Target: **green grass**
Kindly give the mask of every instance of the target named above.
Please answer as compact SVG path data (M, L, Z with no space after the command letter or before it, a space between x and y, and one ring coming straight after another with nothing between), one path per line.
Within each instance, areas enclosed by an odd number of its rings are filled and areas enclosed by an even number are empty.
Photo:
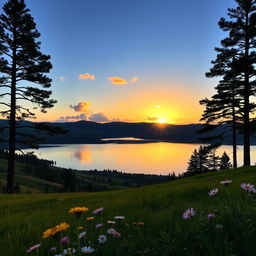
M242 182L256 184L256 167L249 167L195 176L157 185L111 192L91 193L45 194L0 195L0 255L9 256L26 255L26 250L32 245L40 241L43 245L39 255L55 255L48 253L50 247L59 244L52 238L42 239L41 236L43 231L62 222L66 222L72 225L67 234L73 239L72 229L74 225L81 225L85 226L88 232L86 244L96 247L96 240L99 231L95 230L95 224L110 219L117 215L125 215L125 220L114 227L123 234L120 239L110 238L103 246L104 248L91 255L106 255L110 256L121 255L210 255L255 255L256 245L256 211L253 197L240 188ZM90 212L85 213L78 224L74 216L68 213L68 209L75 206L89 206ZM93 222L86 221L84 217L92 215L90 211L101 206L105 208L104 214ZM185 209L193 207L196 211L196 215L191 219L185 220L181 217ZM213 188L221 189L216 197L208 197L208 191ZM233 181L228 187L218 184L223 179L232 179ZM210 221L206 218L209 212L215 212L216 217ZM139 227L131 225L137 221L143 221L146 225ZM218 224L223 225L222 229L215 228ZM35 251L30 255L36 255Z

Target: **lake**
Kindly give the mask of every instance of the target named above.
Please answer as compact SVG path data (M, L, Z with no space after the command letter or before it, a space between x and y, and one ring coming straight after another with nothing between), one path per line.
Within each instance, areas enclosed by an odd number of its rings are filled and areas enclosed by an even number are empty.
M153 143L127 144L82 144L46 145L50 147L44 147L34 151L36 155L40 158L56 161L57 166L62 167L83 170L97 169L100 170L107 169L116 170L124 172L135 173L160 174L168 174L174 172L177 174L184 172L187 168L187 163L194 149L199 147L199 144L170 143L166 142L155 142ZM223 146L216 152L220 156L225 150L229 155L232 159L232 146ZM242 166L243 154L242 146L238 146L238 164ZM256 160L256 146L252 146L252 164L255 164Z

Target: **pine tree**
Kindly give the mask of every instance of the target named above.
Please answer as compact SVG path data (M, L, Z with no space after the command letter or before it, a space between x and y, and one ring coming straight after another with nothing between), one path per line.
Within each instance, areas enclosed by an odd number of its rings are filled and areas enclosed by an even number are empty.
M208 171L214 172L219 170L220 160L219 156L216 156L216 149L214 148L212 149L211 149L208 155L208 159L207 166Z
M187 170L190 175L192 175L198 173L199 167L199 159L197 149L195 149L192 154L190 158L188 163L188 167Z
M201 147L197 150L196 148L193 152L189 160L186 175L192 175L200 173L208 172L209 170L209 157L210 151L208 147L206 146L199 146Z
M0 74L4 74L0 78L0 87L3 92L0 97L9 97L10 100L5 100L0 103L4 108L0 113L5 117L9 119L9 151L8 164L7 187L7 193L14 193L14 179L15 157L16 144L18 134L17 129L21 127L17 121L23 120L27 118L35 118L34 110L38 108L41 112L45 113L47 109L53 107L57 101L50 99L51 91L46 89L51 86L51 79L45 75L52 67L50 61L50 56L40 53L40 43L37 39L41 36L36 28L36 24L30 14L30 10L26 8L25 0L9 0L3 7L3 12L0 16ZM36 138L32 136L32 144L36 144ZM32 103L33 107L29 109L27 102ZM47 130L44 124L42 128ZM25 136L22 132L20 136ZM36 86L41 86L41 88L35 87ZM39 129L40 125L35 128ZM24 144L27 141L23 140Z
M220 28L225 32L229 32L229 36L221 41L222 48L215 48L218 53L216 60L212 62L214 66L211 70L210 76L222 76L225 81L230 81L235 80L240 92L241 112L243 119L244 149L244 165L250 165L250 135L251 129L250 118L250 114L256 106L250 102L250 96L255 95L255 89L256 81L255 83L256 68L255 66L256 62L255 53L256 41L256 0L235 0L237 4L237 8L228 8L228 14L230 21L223 18L220 19L219 24Z
M231 169L232 167L229 156L225 153L227 152L224 152L220 159L220 170L225 169Z
M234 168L237 168L237 130L241 125L242 120L241 109L241 104L239 86L236 85L235 79L227 81L223 80L219 82L218 86L216 87L217 93L210 98L212 99L204 99L200 101L200 104L206 106L203 114L201 120L205 122L204 127L197 132L202 133L207 133L212 130L216 130L216 128L220 127L220 132L214 136L201 138L205 141L212 142L214 148L219 147L223 143L226 138L230 137L230 132L232 137L233 153L233 164Z

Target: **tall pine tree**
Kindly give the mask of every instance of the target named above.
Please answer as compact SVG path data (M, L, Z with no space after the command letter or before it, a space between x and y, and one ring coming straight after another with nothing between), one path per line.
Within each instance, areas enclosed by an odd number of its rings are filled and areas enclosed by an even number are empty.
M51 91L45 89L51 87L51 79L45 74L49 72L52 67L50 61L50 56L42 54L40 50L40 42L37 40L40 36L33 18L30 14L30 10L26 8L25 0L9 0L3 7L3 12L0 16L0 76L0 88L3 90L0 96L4 98L9 97L9 99L0 102L3 107L1 114L5 117L9 119L9 151L8 164L7 187L7 193L14 193L14 179L15 157L17 129L20 128L17 121L27 118L35 118L34 109L38 108L41 112L45 113L47 109L53 107L57 101L50 99ZM33 107L29 107L27 103L32 103ZM46 129L45 124L42 129Z
M215 48L218 53L216 60L211 63L215 64L211 70L211 76L227 76L229 79L229 75L232 74L232 78L235 78L236 83L239 84L240 96L242 107L241 111L243 118L244 149L244 165L250 165L250 132L251 134L250 113L253 111L254 107L250 101L250 96L255 95L255 89L256 83L255 79L256 71L256 54L255 50L256 44L256 0L235 0L237 4L237 8L229 8L228 11L229 20L222 18L220 19L219 24L220 28L225 32L229 32L229 36L221 41L222 48ZM231 70L226 71L226 67L231 67ZM233 62L232 66L229 66L229 62ZM220 71L223 71L222 75Z

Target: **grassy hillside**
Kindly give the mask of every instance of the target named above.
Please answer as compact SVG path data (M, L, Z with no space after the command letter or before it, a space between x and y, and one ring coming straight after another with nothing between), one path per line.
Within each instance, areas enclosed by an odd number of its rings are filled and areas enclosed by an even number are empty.
M249 194L239 186L242 182L256 184L256 167L251 167L234 170L212 173L191 177L152 186L109 192L87 193L49 194L7 195L0 195L0 247L1 255L9 256L26 255L26 250L34 244L41 242L42 246L39 250L39 255L59 255L63 249L60 245L59 238L65 235L70 236L72 244L63 247L74 246L78 247L87 245L98 249L90 255L159 255L163 256L172 255L255 255L256 245L256 214L254 194ZM42 231L55 226L61 222L65 222L71 225L66 231L61 232L59 237L42 238ZM107 243L99 244L97 240L99 234L106 234L106 230L111 227L122 234L118 239L107 233ZM68 212L70 207L81 206L88 207L89 211L83 213L81 218L77 219L74 215ZM195 216L190 219L182 219L183 212L189 208L194 208L196 212ZM116 225L107 224L106 220L113 220L113 216L125 216L124 220L117 221ZM87 232L86 237L78 240L77 235L84 230L78 230L77 226L82 226ZM105 209L102 215L93 215L92 210L99 207L104 207ZM214 197L208 196L208 192L214 188L219 188L219 193ZM227 186L219 184L221 180L230 179L234 181ZM97 223L104 223L103 227L99 229L94 228ZM57 246L57 251L49 253L49 248ZM210 219L206 216L210 213L214 213L215 217ZM133 222L144 222L144 225L133 225ZM89 221L84 218L94 216L95 220ZM30 255L38 255L35 250Z
M114 190L118 190L131 187L137 187L159 183L167 181L175 177L164 175L134 174L123 173L109 170L101 171L94 170L88 171L80 171L56 167L49 164L50 161L37 159L36 157L23 156L17 156L15 168L15 186L19 188L16 190L23 193L47 193L70 192L93 192ZM0 152L0 193L3 191L6 183L7 169L7 161Z

